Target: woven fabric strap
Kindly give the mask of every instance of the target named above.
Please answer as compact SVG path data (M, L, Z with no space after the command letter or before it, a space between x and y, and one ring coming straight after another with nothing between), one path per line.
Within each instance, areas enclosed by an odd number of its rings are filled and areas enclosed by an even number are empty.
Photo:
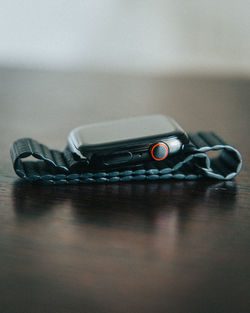
M137 166L119 168L119 170L99 171L90 170L84 163L84 161L75 160L71 152L67 148L62 152L50 149L46 146L32 139L28 138L19 139L13 143L10 151L14 169L17 175L24 179L34 183L47 184L72 184L102 182L135 181L133 180L163 180L172 178L193 180L203 177L208 177L220 180L230 180L238 174L242 166L242 159L240 153L233 147L225 143L222 139L212 132L200 132L193 134L189 134L190 143L184 151L161 162L153 161ZM205 153L209 151L219 151L216 157L211 158ZM30 162L30 156L36 158Z

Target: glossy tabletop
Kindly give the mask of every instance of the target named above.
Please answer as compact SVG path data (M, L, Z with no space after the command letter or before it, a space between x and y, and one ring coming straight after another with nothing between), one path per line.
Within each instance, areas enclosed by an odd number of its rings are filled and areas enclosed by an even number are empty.
M1 68L0 73L0 302L0 313L77 313L81 312L92 313L167 313L217 313L221 312L244 313L250 311L250 148L249 142L250 116L250 79L191 75L149 75L85 72L54 72ZM11 142L22 137L31 137L56 149L63 149L70 130L83 124L152 113L171 115L186 131L213 130L242 152L244 168L234 181L220 182L212 180L117 183L68 186L33 186L19 180L13 171L9 153Z

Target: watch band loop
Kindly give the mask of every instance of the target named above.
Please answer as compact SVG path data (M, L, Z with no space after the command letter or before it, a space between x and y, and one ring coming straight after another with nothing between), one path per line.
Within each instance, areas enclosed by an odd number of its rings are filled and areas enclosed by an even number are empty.
M30 138L26 138L20 139L14 142L10 151L14 169L18 176L28 181L45 184L72 184L98 182L112 182L123 181L146 180L163 180L171 178L180 179L197 179L203 177L207 177L222 180L230 180L238 174L242 166L242 159L240 153L234 148L224 142L224 140L212 132L200 132L193 134L189 134L190 144L186 145L181 153L179 153L160 162L154 161L147 162L143 165L120 168L117 170L101 171L97 172L89 169L87 160L76 156L67 148L62 153L56 150L50 149L46 146ZM217 151L220 153L212 158L206 153L210 151ZM36 161L31 161L27 158L31 156L34 157Z

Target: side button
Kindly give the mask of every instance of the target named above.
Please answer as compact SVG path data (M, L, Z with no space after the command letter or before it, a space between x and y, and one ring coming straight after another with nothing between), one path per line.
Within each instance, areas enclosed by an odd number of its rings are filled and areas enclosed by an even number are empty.
M132 153L128 151L123 151L125 152L120 152L114 153L110 155L105 156L103 159L103 161L104 165L108 166L111 165L116 165L129 162L132 158Z

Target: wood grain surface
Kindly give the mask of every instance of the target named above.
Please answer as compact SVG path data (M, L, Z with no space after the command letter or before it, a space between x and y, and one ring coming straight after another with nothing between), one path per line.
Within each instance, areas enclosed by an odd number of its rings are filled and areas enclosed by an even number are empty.
M37 71L1 68L0 73L0 294L0 313L104 313L180 313L218 313L222 312L245 313L250 311L250 186L249 182L250 166L249 136L250 106L250 79L203 76L149 76L91 72L73 73ZM213 130L241 151L244 160L242 173L232 182L220 182L211 180L189 181L142 182L68 186L31 186L17 179L11 165L9 150L11 143L17 138L30 136L56 149L63 149L66 143L67 135L71 129L82 124L151 113L160 113L172 116L188 131Z

